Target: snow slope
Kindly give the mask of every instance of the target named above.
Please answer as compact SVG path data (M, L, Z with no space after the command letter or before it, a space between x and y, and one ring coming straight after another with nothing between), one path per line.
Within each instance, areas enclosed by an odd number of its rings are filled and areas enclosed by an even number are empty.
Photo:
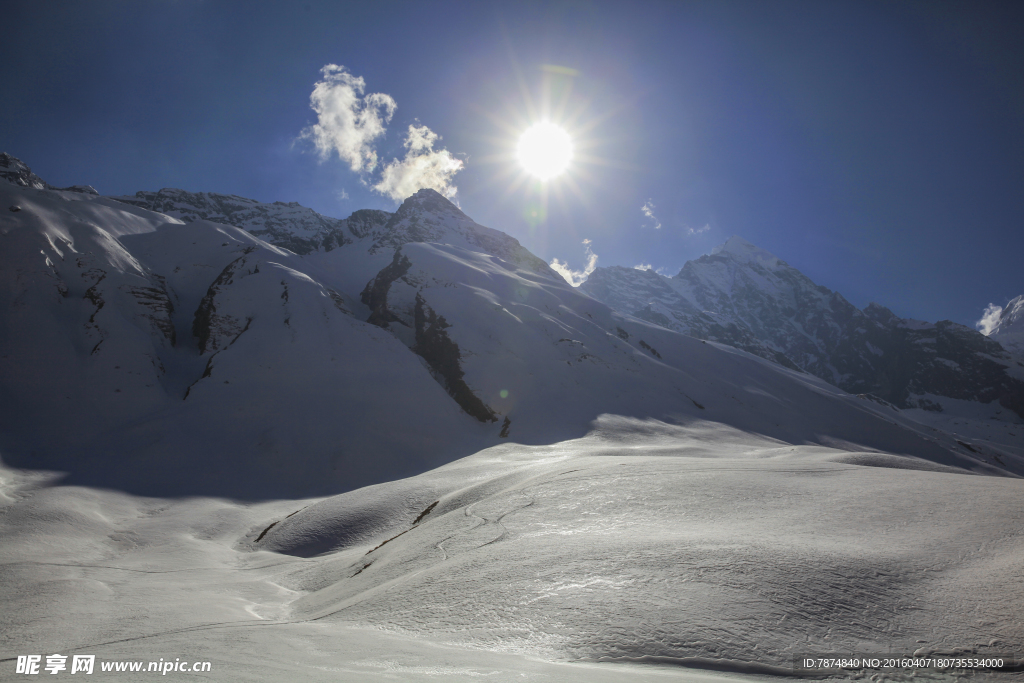
M449 400L420 359L387 333L353 315L359 303L335 289L314 266L239 229L206 222L183 224L158 214L90 195L24 189L0 186L0 205L21 205L21 211L0 217L3 289L0 312L0 401L8 420L2 434L6 462L68 470L72 481L100 483L134 490L281 496L336 491L420 471L476 450L486 442L484 431ZM301 453L302 467L289 466Z
M608 413L639 418L654 417L679 423L707 420L724 423L788 443L854 443L873 449L919 455L940 463L976 467L949 452L968 453L953 440L933 441L935 435L878 404L845 394L813 377L785 369L729 347L710 344L619 315L561 281L521 269L493 257L452 246L417 243L404 246L385 270L364 291L364 300L373 312L371 318L423 355L456 400L465 395L464 410L485 422L501 423L510 437L523 443L547 443L583 435L597 416ZM998 458L1015 472L1020 454L999 450ZM454 354L462 357L455 368L445 364Z
M39 474L3 470L5 506L0 516L4 650L0 680L22 680L14 674L14 654L92 654L104 661L211 661L212 673L187 675L198 680L426 681L513 680L602 681L739 680L766 674L791 674L794 655L862 653L972 653L980 656L1019 653L1024 645L1021 526L1024 513L1021 479L972 475L918 459L808 445L794 446L709 421L686 426L607 416L588 437L546 446L499 445L419 476L323 499L241 505L221 499L156 499L82 487L48 486ZM908 680L904 671L876 676L874 680ZM854 670L839 679L866 677Z

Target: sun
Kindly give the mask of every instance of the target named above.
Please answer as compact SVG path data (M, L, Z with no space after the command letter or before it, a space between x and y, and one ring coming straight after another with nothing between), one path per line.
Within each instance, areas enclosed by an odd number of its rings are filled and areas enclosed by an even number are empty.
M573 158L573 145L569 134L562 128L550 122L544 122L533 125L524 132L519 139L517 150L518 160L527 172L544 182L565 172Z

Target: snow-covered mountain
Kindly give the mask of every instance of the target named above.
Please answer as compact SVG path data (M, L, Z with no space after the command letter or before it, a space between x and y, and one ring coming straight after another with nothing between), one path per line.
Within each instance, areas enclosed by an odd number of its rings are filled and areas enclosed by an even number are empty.
M1003 307L995 324L989 333L988 338L997 341L1004 347L1020 359L1024 359L1024 295L1020 295L1010 301Z
M22 161L6 153L0 153L0 179L19 186L40 189L61 190L94 194L99 194L91 185L77 185L66 188L57 188L47 183L37 175Z
M474 451L498 438L499 428L486 429L451 400L424 362L392 336L365 321L370 311L358 301L361 288L394 256L395 247L425 231L454 243L490 250L558 278L510 237L474 224L451 204L427 191L409 199L397 213L360 212L334 226L339 239L306 259L238 228L206 221L178 202L177 211L190 214L191 223L91 193L57 191L15 159L15 182L3 184L3 272L2 399L8 419L2 436L7 461L68 469L75 479L152 490L186 489L256 495L338 490L416 472ZM288 246L311 236L311 210L243 201L253 215L271 216L261 225ZM303 453L303 468L285 467L295 453ZM441 213L428 211L437 198L447 205ZM345 254L325 248L347 245Z
M53 189L18 161L0 194L0 279L0 598L1 680L14 679L18 657L38 656L44 665L69 655L95 656L97 675L115 662L211 662L211 680L409 681L544 680L581 682L746 681L793 673L797 654L1012 655L1024 648L1022 546L1024 450L1016 430L1006 443L925 426L891 405L846 393L818 378L715 341L703 341L619 312L569 285L511 237L476 224L436 192L420 191L394 212L371 212L324 224L302 208L237 200L253 231L203 218L184 200L164 208L180 217L87 192ZM785 265L735 243L736 257L716 253L719 271L692 285L712 300L725 272L774 293L734 303L737 316L787 294ZM944 340L931 326L888 321L883 308L859 316ZM822 310L797 316L806 325L835 314L800 281L801 297ZM741 330L740 323L691 303L711 330ZM813 676L862 680L870 671L814 672ZM922 672L906 669L872 674L887 681ZM782 352L747 331L754 349ZM1018 431L1024 421L1009 413L1002 422Z
M352 241L353 227L357 232L363 225L381 223L387 219L387 212L366 210L353 215L348 221L326 217L297 203L274 202L270 204L232 195L202 192L195 193L173 188L166 188L156 192L139 191L133 196L115 197L118 201L148 209L189 222L204 220L239 227L271 244L289 249L297 254L305 254L319 249L327 251Z
M900 318L876 303L861 311L837 293L818 285L776 256L735 236L709 254L686 263L676 276L669 278L653 272L619 267L598 268L580 288L619 311L696 337L726 343L789 367L797 367L853 394L871 394L899 407L932 411L957 410L961 401L988 405L993 413L1006 409L1024 418L1024 367L998 344L974 330L949 321L930 323Z
M209 195L179 195L167 209L191 217L191 223L112 198L4 183L0 203L13 207L0 222L4 282L0 352L3 411L12 418L1 434L8 463L66 469L73 479L146 491L230 492L236 495L293 495L335 491L422 471L508 438L524 443L546 443L584 435L598 416L607 413L643 419L720 421L793 444L838 439L882 451L918 454L937 462L984 468L1016 467L1012 451L970 452L950 437L940 443L885 415L890 409L843 395L826 385L723 346L711 345L620 314L571 287L511 237L476 224L435 191L421 190L393 213L362 214L333 224L339 239L301 256L237 227L202 219L185 201L213 202ZM271 217L252 228L291 244L290 230L308 239L311 211L244 201L246 215ZM287 466L301 456L302 468Z

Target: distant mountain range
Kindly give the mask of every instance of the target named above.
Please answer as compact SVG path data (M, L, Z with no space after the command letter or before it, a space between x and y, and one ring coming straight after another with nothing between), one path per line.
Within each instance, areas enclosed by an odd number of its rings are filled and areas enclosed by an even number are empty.
M964 401L989 405L994 413L1005 408L1024 418L1024 363L996 341L1010 340L1024 324L1024 298L1019 297L1007 307L1004 332L987 337L973 329L948 321L931 323L901 318L875 302L861 311L837 293L817 284L776 256L735 236L709 254L687 263L675 277L666 277L654 272L620 267L598 268L580 288L590 295L623 313L699 338L723 342L789 367L801 369L851 393L870 395L901 408L957 412L957 402Z
M524 444L554 443L587 434L602 414L675 423L716 422L787 444L825 444L851 450L903 454L978 471L1024 473L1020 448L923 427L889 405L955 409L960 403L1006 413L1006 424L1020 424L1024 386L1019 367L997 343L961 326L901 321L880 306L860 311L767 253L736 238L671 279L631 269L600 269L583 288L572 288L544 262L506 234L479 225L434 190L420 190L393 212L359 210L346 219L328 218L293 203L264 203L233 196L170 190L110 198L87 186L54 189L13 156L0 155L0 241L0 455L11 465L64 471L70 481L156 494L292 497L334 493L423 471L509 439Z

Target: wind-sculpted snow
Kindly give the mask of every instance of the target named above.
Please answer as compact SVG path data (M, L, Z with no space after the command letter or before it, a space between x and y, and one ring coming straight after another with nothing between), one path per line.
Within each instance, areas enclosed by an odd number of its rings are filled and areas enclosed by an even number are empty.
M1024 374L1016 369L1023 366L995 342L966 327L947 321L934 324L901 319L885 308L873 303L861 312L839 294L818 285L779 258L735 236L710 254L686 263L677 275L669 279L656 273L618 267L598 268L580 288L618 311L703 339L720 341L791 368L799 368L849 392L877 396L901 408L939 411L956 408L956 401L969 400L1001 406L1024 420ZM945 398L926 400L925 395Z
M554 658L621 661L662 658L680 663L713 660L734 670L789 669L797 652L969 650L1015 652L1024 642L1024 623L1017 608L1024 597L1013 568L1024 556L1010 519L1024 520L1016 479L988 487L989 478L915 470L920 461L908 458L906 470L838 464L840 453L819 447L784 447L723 428L684 428L609 419L592 438L545 448L499 446L408 482L396 483L394 498L382 487L374 491L375 510L386 500L393 500L395 525L362 543L341 544L345 552L321 557L318 570L307 564L285 585L308 592L291 607L296 618L355 624L366 623L424 638L501 651L541 653ZM315 510L311 506L271 530L265 540L280 544ZM418 483L417 506L436 495L435 510L414 526L407 499ZM346 518L358 517L359 495L346 493L331 504ZM978 516L980 500L1001 511L986 520ZM502 484L487 490L480 476L486 471ZM962 611L968 603L983 619L965 619Z
M556 681L702 680L700 669L732 673L725 680L757 680L741 674L792 674L793 656L860 653L1007 655L1024 648L1021 525L1024 521L1021 480L946 470L919 458L787 444L709 421L683 426L603 415L586 438L542 446L503 444L414 477L326 498L241 505L218 498L161 499L55 484L42 473L2 469L1 624L9 653L68 652L95 654L99 660L152 660L168 654L213 662L217 679L246 680L517 680L542 675ZM1013 674L992 674L973 680L1013 680ZM864 679L852 669L838 679Z

